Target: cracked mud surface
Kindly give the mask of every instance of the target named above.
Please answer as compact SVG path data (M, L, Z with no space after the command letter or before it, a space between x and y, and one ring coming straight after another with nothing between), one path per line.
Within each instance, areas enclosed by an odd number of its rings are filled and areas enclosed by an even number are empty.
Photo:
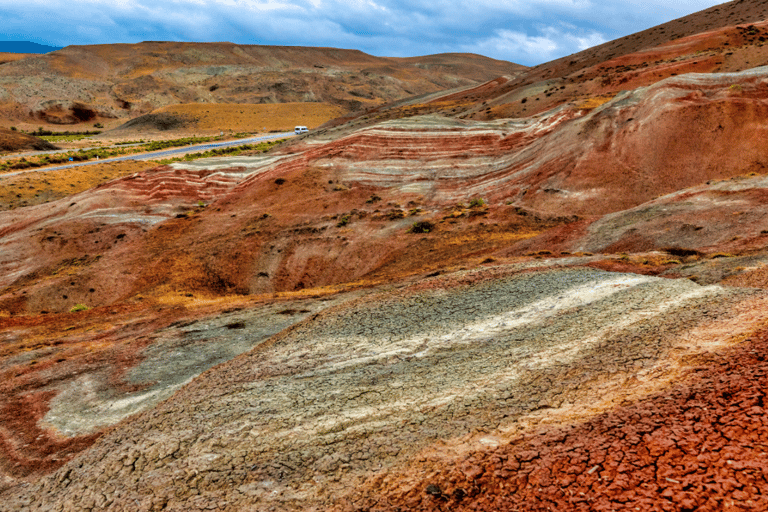
M286 299L251 300L194 306L192 302L174 307L116 307L106 311L92 311L41 319L19 318L2 319L0 374L3 378L0 395L0 491L26 481L32 481L55 470L89 447L107 430L125 418L156 406L200 373L256 346L287 327L341 301L356 297L365 292L348 292L327 296Z
M569 510L700 510L764 510L768 507L766 471L768 467L768 424L765 413L765 391L768 386L768 364L764 355L768 349L768 333L764 329L741 347L699 358L691 372L671 389L601 415L585 423L562 428L544 429L498 448L470 453L450 461L433 459L410 469L410 474L371 485L355 503L356 510L494 510L498 511Z
M673 280L584 269L547 270L518 273L499 267L421 281L407 289L373 295L336 306L279 334L251 352L204 373L165 402L102 437L91 449L39 483L7 493L0 510L95 510L106 507L116 510L239 510L256 507L261 510L321 510L372 499L352 492L428 461L427 453L455 454L500 448L540 424L572 424L611 407L614 402L658 391L686 366L685 357L716 349L737 334L766 319L765 299L760 291L697 285L687 280ZM395 503L401 491L386 489Z

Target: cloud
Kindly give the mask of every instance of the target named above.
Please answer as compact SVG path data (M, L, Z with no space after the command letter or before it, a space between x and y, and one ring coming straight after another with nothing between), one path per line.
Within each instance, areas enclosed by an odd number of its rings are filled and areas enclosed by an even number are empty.
M199 41L229 41L242 44L263 44L355 48L378 56L410 56L444 52L471 52L531 65L579 51L589 46L643 29L716 4L713 0L674 2L658 0L433 0L139 0L30 0L23 2L0 0L0 16L3 20L0 39L33 41L53 45L113 43L131 43L147 40Z
M515 60L519 62L537 63L544 62L600 44L606 41L605 36L595 31L583 32L572 26L570 31L559 27L545 27L538 30L536 35L530 35L519 31L499 30L491 37L479 40L463 48L464 52L476 53L504 60Z

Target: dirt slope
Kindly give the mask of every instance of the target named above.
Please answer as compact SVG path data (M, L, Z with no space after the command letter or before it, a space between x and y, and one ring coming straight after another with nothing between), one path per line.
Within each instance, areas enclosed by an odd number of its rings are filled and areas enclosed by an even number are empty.
M336 307L295 326L242 357L208 372L157 407L104 436L85 454L0 506L0 510L49 510L52 506L148 510L240 510L247 508L290 510L325 510L345 502L345 495L361 495L381 505L380 488L359 487L365 481L388 482L392 471L418 465L421 479L441 468L440 458L478 451L490 458L520 434L531 433L537 424L574 425L617 403L640 399L689 369L693 356L726 346L765 322L766 294L718 287L701 287L685 280L669 280L588 270L554 270L521 274L515 268L498 268L418 282L405 290L378 294ZM54 403L44 421L63 428ZM464 464L461 473L476 481L483 474ZM429 488L418 487L414 497L430 502ZM384 495L395 498L401 488L398 484Z
M14 152L24 150L53 150L58 148L54 145L37 137L16 131L0 128L0 152Z
M627 233L643 242L627 248L647 251L681 244L693 248L711 248L733 237L761 237L766 226L746 219L761 219L762 206L736 221L729 205L698 202L692 216L706 211L713 221L713 230L692 230L675 244L676 229L654 241L650 230L669 216L653 213L667 207L648 203L658 196L696 185L719 195L713 181L761 171L766 155L762 140L768 70L761 68L741 73L676 77L619 97L596 109L560 108L528 119L482 122L427 116L383 123L322 141L323 134L284 148L273 156L176 164L124 178L76 196L21 211L0 212L4 276L0 307L12 312L67 311L74 303L109 304L140 293L201 292L215 294L287 291L365 279L383 279L460 262L474 255L520 256L533 250L606 251ZM77 270L79 286L70 279L52 274L64 260L96 257L94 261ZM715 219L727 218L728 234L713 238ZM555 225L564 231L557 245L542 239ZM652 223L646 225L630 209L644 204ZM430 223L426 233L408 232L416 222ZM762 181L755 181L753 200L760 201Z

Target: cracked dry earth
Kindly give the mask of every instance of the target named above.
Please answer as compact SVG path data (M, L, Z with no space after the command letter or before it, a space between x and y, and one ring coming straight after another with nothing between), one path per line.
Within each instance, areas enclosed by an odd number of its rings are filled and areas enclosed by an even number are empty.
M745 502L768 489L760 471L763 466L763 364L758 346L768 315L767 298L762 290L698 285L693 282L581 268L526 269L500 266L455 273L369 294L328 308L270 338L249 352L205 372L158 406L119 424L78 457L38 483L20 485L0 495L0 510L453 510L541 510L564 504L582 510L628 508L680 510L718 498ZM716 484L701 474L728 477Z

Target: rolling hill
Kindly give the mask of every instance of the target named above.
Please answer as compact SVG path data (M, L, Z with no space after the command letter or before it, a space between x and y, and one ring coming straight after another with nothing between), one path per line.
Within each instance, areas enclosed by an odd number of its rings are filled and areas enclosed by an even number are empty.
M317 102L335 105L349 111L412 95L477 84L500 75L516 75L525 67L476 55L449 54L411 58L384 58L371 56L359 51L328 48L277 47L214 43L145 42L137 44L70 46L55 52L4 63L0 68L0 84L6 92L0 108L3 117L10 121L53 125L105 122L112 126L168 105L191 103L251 103Z

